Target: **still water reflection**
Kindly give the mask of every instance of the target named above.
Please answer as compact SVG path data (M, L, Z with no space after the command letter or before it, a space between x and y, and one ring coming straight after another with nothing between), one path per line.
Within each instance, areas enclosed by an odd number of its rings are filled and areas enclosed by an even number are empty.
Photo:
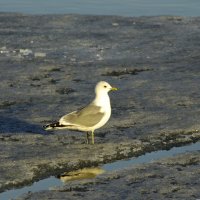
M109 163L99 167L87 168L82 169L66 173L62 173L64 174L58 176L57 178L52 176L48 178L36 182L30 186L28 186L18 189L14 189L6 191L2 193L0 193L0 199L4 200L8 199L15 198L23 194L30 192L38 192L44 190L48 190L54 187L58 187L62 186L70 181L85 179L89 179L97 177L97 176L110 171L121 170L137 164L150 163L148 162L154 161L159 159L177 155L177 154L195 151L200 151L200 142L196 142L198 143L190 144L185 146L179 147L175 147L169 150L162 150L149 153L147 153L138 157L125 160L116 161L112 163Z
M94 167L90 168L85 168L70 172L62 174L63 175L58 176L58 179L59 177L61 181L67 183L65 182L71 181L85 179L89 179L94 178L98 175L102 174L106 171L101 168L97 167Z

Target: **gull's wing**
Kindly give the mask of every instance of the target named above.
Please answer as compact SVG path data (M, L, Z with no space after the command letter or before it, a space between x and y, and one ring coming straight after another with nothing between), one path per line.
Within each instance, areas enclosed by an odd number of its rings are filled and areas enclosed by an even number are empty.
M101 109L102 108L93 104L89 104L89 105L77 111L75 111L64 116L59 120L59 123L62 125L76 125L80 126L91 127L99 123L105 114L105 113L100 111Z

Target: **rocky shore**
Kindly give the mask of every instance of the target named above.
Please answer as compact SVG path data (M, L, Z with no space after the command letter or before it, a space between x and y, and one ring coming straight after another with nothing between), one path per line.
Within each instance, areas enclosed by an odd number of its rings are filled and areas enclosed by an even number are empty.
M147 152L179 146L200 140L200 94L199 90L200 80L200 18L178 17L169 16L147 17L90 16L72 15L28 15L9 13L0 13L0 81L0 186L0 191L26 185L42 178L85 167L95 166L116 160L141 155ZM50 195L57 199L77 199L80 195L87 199L101 199L103 194L116 199L126 198L143 199L141 198L156 199L180 198L185 199L200 199L199 185L199 150L195 152L164 160L105 175L103 177L78 183L71 187L67 186L58 190L48 191L31 195L25 199L47 199ZM92 99L94 87L99 80L104 80L119 88L118 92L110 94L112 107L112 115L108 124L95 133L96 145L85 145L85 134L71 131L45 132L41 126L55 120L64 114L81 107ZM130 196L123 196L127 191L131 191ZM179 162L186 163L183 167ZM119 186L122 191L117 193ZM150 187L155 184L155 188Z

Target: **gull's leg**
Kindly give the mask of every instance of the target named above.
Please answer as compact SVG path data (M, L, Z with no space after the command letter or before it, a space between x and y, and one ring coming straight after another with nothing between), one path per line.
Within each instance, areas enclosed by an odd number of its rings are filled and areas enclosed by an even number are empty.
M86 132L86 144L89 144L89 136L90 136L89 132Z
M92 130L91 134L92 140L92 144L94 144L94 130Z

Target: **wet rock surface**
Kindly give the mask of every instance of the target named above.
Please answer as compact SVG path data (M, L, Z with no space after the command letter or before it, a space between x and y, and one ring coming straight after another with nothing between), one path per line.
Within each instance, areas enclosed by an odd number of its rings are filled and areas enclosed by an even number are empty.
M196 141L200 138L199 126L200 104L200 94L199 90L200 80L199 54L200 50L200 18L168 17L169 16L135 18L69 15L52 15L36 16L16 14L0 13L0 20L1 25L0 32L1 37L0 44L0 145L0 192L10 188L25 185L42 178L83 167L96 165L118 159L140 155L146 152L173 147ZM72 111L88 103L93 97L94 85L100 80L106 80L112 85L121 89L117 92L110 94L112 106L112 116L108 124L101 129L96 131L96 145L85 145L85 134L71 131L46 132L42 129L42 125L56 120L64 114ZM154 181L158 181L159 177L156 177Z
M163 159L159 161L128 168L128 169L102 175L94 180L86 180L69 183L62 187L57 187L53 188L49 191L44 191L36 193L30 193L18 198L18 200L31 199L50 199L48 198L57 199L81 199L79 198L88 199L134 199L138 200L145 199L189 199L194 200L199 199L200 195L199 187L200 183L199 175L200 171L200 152L198 151L193 153L189 153L171 158Z

